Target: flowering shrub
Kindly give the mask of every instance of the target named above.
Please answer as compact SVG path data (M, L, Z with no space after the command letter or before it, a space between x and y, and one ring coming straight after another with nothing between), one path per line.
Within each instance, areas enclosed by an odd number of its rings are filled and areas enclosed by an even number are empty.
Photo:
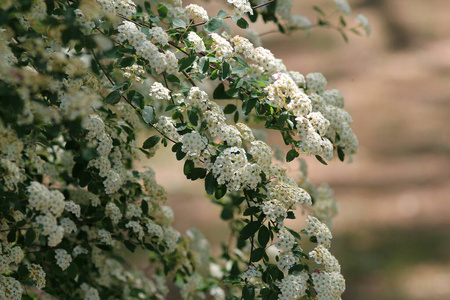
M217 299L339 299L345 288L338 261L329 251L332 237L329 226L336 212L332 191L325 185L317 188L308 181L304 163L299 154L313 155L323 164L337 155L341 161L357 152L358 142L351 128L352 118L343 108L343 97L337 89L326 89L327 80L320 73L302 74L290 70L267 49L262 47L255 32L249 31L249 38L230 34L229 22L245 29L259 18L277 24L280 31L309 30L315 26L335 28L346 38L348 32L370 31L366 17L358 15L354 28L346 25L350 9L346 1L336 1L339 18L336 24L317 6L318 22L314 25L305 17L290 15L291 1L268 1L228 0L229 9L212 18L202 6L191 4L183 6L182 1L82 0L5 0L0 3L0 221L0 299L34 299L51 295L59 299L165 299L170 281L179 287L182 299L200 299L209 295ZM175 215L166 203L165 189L157 183L152 168L142 172L133 169L140 152L150 159L161 146L171 147L176 159L184 161L183 173L191 180L202 180L213 202L223 207L221 218L230 224L232 235L219 260L211 258L199 232L192 230L183 236L171 226ZM257 123L266 128L279 131L290 150L284 156L279 148L272 148L247 125ZM123 258L138 249L145 250L149 258L149 269L139 269ZM295 218L294 211L299 205L307 213L305 230L286 227L284 220ZM285 156L286 161L301 160L303 173L298 180L288 176L282 164ZM137 132L145 127L154 132L142 145L136 142Z

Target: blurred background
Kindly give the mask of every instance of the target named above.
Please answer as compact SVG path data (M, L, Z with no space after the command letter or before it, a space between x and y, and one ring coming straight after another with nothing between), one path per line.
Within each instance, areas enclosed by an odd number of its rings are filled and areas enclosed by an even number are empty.
M328 88L338 88L346 98L345 108L354 118L353 128L359 138L360 149L352 164L335 161L325 167L315 160L309 160L309 178L317 185L325 181L334 189L340 212L334 222L332 252L340 261L347 286L343 299L389 300L400 299L423 300L437 300L450 299L450 28L450 0L348 0L353 7L352 22L359 11L369 17L373 33L367 38L349 34L350 40L347 44L336 30L315 28L310 35L298 31L290 36L275 33L262 35L263 45L284 61L288 69L303 73L322 72L328 80ZM159 182L167 188L170 204L175 214L175 227L183 232L190 227L198 227L211 242L213 251L218 253L220 242L228 241L228 228L220 219L220 209L209 201L204 195L203 183L187 181L182 173L182 163L177 162L168 148L160 150L156 157L141 163L154 167ZM293 13L309 17L314 23L316 14L311 7L316 4L328 12L335 10L331 0L296 1ZM210 1L208 8L212 16L223 7L223 1ZM274 27L251 24L251 28L261 33L268 32ZM268 134L269 145L282 144L278 134ZM288 166L294 176L297 169L292 163Z

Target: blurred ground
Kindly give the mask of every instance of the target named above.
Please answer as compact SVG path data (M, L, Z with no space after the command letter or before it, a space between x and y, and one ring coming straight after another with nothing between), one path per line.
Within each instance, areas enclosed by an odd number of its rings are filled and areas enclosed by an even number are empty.
M336 31L321 29L314 30L310 37L301 32L288 37L278 34L263 35L263 43L292 70L297 70L304 74L320 71L328 78L328 88L339 88L346 98L346 108L354 118L353 127L359 138L360 150L353 164L334 162L324 167L314 160L310 160L310 178L315 183L328 182L334 190L341 210L335 221L332 251L340 260L347 283L347 290L342 299L384 299L439 300L450 299L450 60L450 2L446 0L371 0L349 0L355 11L366 13L372 24L372 34L368 39L350 35L350 43L346 44ZM227 228L219 220L220 210L204 197L202 182L188 182L181 171L182 167L169 153L162 153L147 163L156 169L158 179L169 191L169 203L174 209L177 229L184 230L192 226L199 227L217 248L218 243L227 239ZM326 8L329 1L306 1L294 1L296 13L314 18L313 4ZM269 145L281 142L278 137L269 135ZM212 2L213 9L217 9L218 5Z

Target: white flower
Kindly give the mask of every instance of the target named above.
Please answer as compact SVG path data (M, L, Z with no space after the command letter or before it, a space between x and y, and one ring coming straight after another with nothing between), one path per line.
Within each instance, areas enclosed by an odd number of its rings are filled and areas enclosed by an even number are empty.
M72 257L68 254L66 250L62 249L56 249L55 252L55 257L57 265L63 270L66 270L69 266L72 260Z

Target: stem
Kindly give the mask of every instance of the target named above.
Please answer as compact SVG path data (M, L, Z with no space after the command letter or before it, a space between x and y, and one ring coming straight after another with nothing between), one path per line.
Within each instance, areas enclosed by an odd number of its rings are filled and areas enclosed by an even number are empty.
M276 1L277 0L271 0L267 2L259 5L254 6L254 7L251 8L253 9L258 9L258 8L266 6Z

